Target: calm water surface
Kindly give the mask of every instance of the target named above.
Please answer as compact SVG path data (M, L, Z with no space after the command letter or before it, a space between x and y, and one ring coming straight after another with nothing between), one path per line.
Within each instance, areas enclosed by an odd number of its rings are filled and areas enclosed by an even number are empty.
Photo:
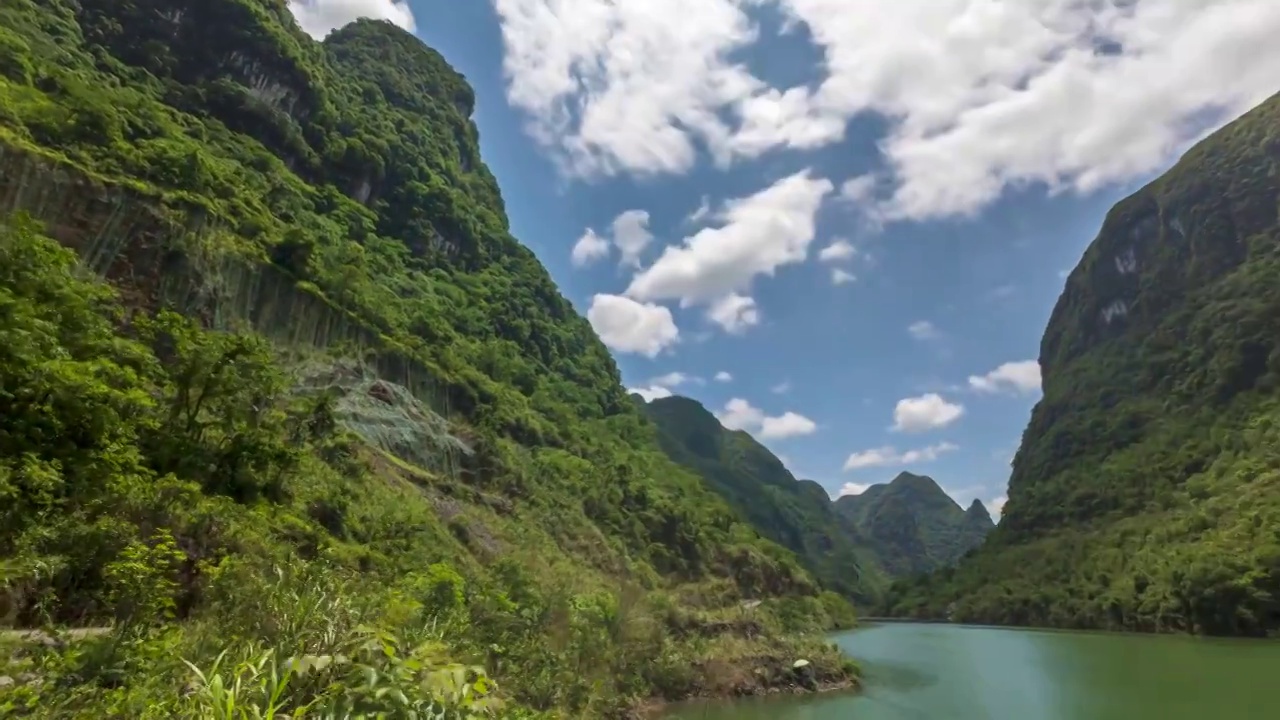
M669 717L685 720L1280 720L1280 642L1036 631L930 624L884 623L836 636L834 640L863 666L865 687L861 694L836 694L686 706Z

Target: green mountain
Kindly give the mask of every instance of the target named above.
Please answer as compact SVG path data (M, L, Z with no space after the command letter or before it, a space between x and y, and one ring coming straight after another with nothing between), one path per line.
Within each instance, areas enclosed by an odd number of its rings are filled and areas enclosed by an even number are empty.
M1050 318L1039 352L1045 388L1015 457L1003 520L986 545L954 571L896 588L889 602L895 612L999 623L1252 635L1280 631L1280 318L1280 96L1276 96L1197 143L1168 172L1116 205L1071 276Z
M725 429L714 415L695 400L678 396L656 399L646 404L634 396L657 426L660 445L671 459L696 473L764 536L795 552L805 566L828 587L864 603L876 599L886 580L864 539L839 517L826 491L817 482L796 479L777 457L745 432Z
M0 473L0 620L6 626L114 626L106 638L0 656L0 673L21 681L0 689L0 713L74 717L208 717L214 705L322 717L385 713L452 718L480 716L496 698L503 717L616 715L646 699L759 692L794 683L791 663L803 656L824 686L852 682L852 669L819 634L851 619L851 607L807 572L793 552L763 537L696 475L665 457L654 425L629 401L612 358L529 250L511 237L498 185L479 157L471 88L439 55L389 23L359 21L316 43L297 28L284 0L6 0L0 7Z
M995 526L985 507L976 499L966 512L931 478L903 471L889 483L873 485L860 494L843 496L835 502L835 511L864 538L886 572L893 577L914 576L951 565L967 552L978 546Z

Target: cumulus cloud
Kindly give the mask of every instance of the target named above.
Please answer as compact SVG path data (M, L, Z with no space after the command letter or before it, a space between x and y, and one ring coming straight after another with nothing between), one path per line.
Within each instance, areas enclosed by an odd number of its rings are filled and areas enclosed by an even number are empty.
M859 204L865 204L873 199L877 185L877 180L874 175L864 174L845 181L840 187L840 196L844 200Z
M844 471L850 471L873 467L901 466L935 461L942 454L959 449L957 445L947 442L901 452L889 445L853 453L846 459L843 467Z
M723 426L732 430L743 430L749 432L763 440L772 439L780 439L811 434L817 430L817 424L812 420L797 413L789 411L777 416L769 416L761 409L753 406L746 400L734 397L717 416Z
M608 241L600 236L592 229L588 228L572 248L571 255L571 262L576 267L582 267L608 256L610 246Z
M894 412L894 423L891 429L895 431L912 433L921 432L946 427L960 418L965 411L962 405L950 403L936 393L929 393L922 396L902 399L897 402Z
M867 484L851 482L847 482L842 485L837 494L837 497L842 497L848 495L858 495L866 491L871 485Z
M1006 362L984 375L978 376L970 376L968 380L969 386L976 391L987 393L1007 392L1017 394L1028 394L1038 391L1041 386L1041 373L1038 361L1034 360Z
M671 388L687 383L701 383L700 378L678 371L674 371L654 378L650 381L652 385Z
M698 377L678 371L674 371L663 375L652 378L647 387L629 388L629 392L638 394L648 402L658 399L672 396L675 388L685 384L703 384L705 381Z
M852 259L856 252L854 246L847 240L842 238L838 238L818 252L818 259L824 262L837 262Z
M726 383L732 381L733 379L732 375L726 371L720 371L715 374L714 379L718 382Z
M648 228L650 216L646 210L628 210L619 214L611 223L609 238L600 237L593 228L588 228L574 246L571 252L571 259L574 265L581 267L609 256L610 246L618 248L621 258L621 264L633 267L639 267L641 254L654 238Z
M856 249L847 239L838 238L819 251L818 258L821 262L830 263L839 263L851 260L856 256ZM842 285L856 281L856 276L847 269L837 267L831 269L831 277L833 285Z
M652 358L679 341L679 331L669 309L652 303L642 303L626 297L606 294L598 294L593 297L587 313L587 319L604 344L615 351L639 354Z
M707 0L494 0L502 25L509 100L528 114L532 135L570 171L579 175L684 172L695 164L701 144L721 166L777 149L815 149L842 139L850 118L872 112L887 122L887 135L880 143L885 176L856 178L844 196L866 203L882 188L881 212L890 219L920 219L969 214L994 201L1006 187L1041 181L1054 189L1086 189L1152 172L1207 129L1275 93L1274 68L1280 65L1280 4L1272 0L1032 0L1025 2L977 2L970 0ZM812 81L792 87L772 87L749 70L743 57L769 41L751 14L767 3L806 27L823 57Z
M646 402L651 402L654 400L669 397L673 394L672 390L666 387L658 385L651 385L647 387L635 388L628 388L628 392L640 395Z
M760 314L754 298L732 293L711 303L707 311L707 318L731 334L741 334L749 328L759 324L760 320Z
M623 264L639 268L641 252L649 245L653 237L648 229L649 213L642 210L628 210L618 215L612 223L612 232L614 244L619 250Z
M815 217L823 200L834 188L829 180L814 177L806 170L784 178L751 196L728 201L713 217L719 224L702 229L679 245L667 247L652 265L636 274L626 291L626 295L640 301L678 300L681 307L707 305L709 319L733 333L759 323L760 317L754 299L747 295L755 278L761 275L772 276L780 266L804 262L815 235Z
M341 27L359 18L369 18L389 21L410 32L416 31L415 19L408 0L289 0L288 7L303 30L316 39L322 39L331 31Z

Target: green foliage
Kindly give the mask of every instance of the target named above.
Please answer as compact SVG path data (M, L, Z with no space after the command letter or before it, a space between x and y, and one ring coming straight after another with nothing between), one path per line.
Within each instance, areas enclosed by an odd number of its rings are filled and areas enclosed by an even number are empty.
M658 427L658 442L671 459L697 473L709 487L722 497L763 535L796 553L805 565L825 585L863 603L873 601L886 581L867 540L854 525L842 522L824 489L810 481L797 481L777 457L748 434L725 429L713 415L693 399L675 396L644 403L639 397L635 400Z
M9 0L0 5L0 197L43 220L64 248L22 213L0 224L0 619L15 626L115 624L108 637L16 653L12 662L37 678L0 694L0 714L72 717L169 717L215 712L248 718L311 709L417 707L466 717L480 697L502 696L504 717L550 713L573 717L619 714L645 698L721 691L706 679L714 666L783 665L802 653L836 680L850 678L841 658L821 646L817 633L848 618L788 550L768 540L659 448L656 430L628 400L611 357L530 251L511 237L496 182L479 159L470 88L439 56L390 23L359 21L317 44L299 30L279 0ZM362 403L390 404L406 438L435 433L459 458L423 469L411 458L393 456L352 413ZM367 387L341 378L321 388L302 381L311 369L348 363L378 377ZM766 599L750 623L723 621L747 599ZM441 686L459 668L486 667L502 689L469 668L460 682Z
M491 716L501 707L494 695L496 686L483 669L448 662L441 657L441 648L433 642L405 649L394 635L369 629L358 629L352 637L339 642L332 653L305 655L280 659L270 650L224 671L225 650L206 671L188 662L194 678L190 715L219 720L255 720L282 717L348 718L353 717L428 717L443 720L461 720Z
M981 544L995 524L978 500L965 512L932 478L902 472L888 484L873 485L861 494L839 498L835 504L837 515L861 532L887 572L894 577L909 577L952 565L967 552Z
M1280 99L1277 95L1191 148L1174 168L1112 209L1097 237L1070 278L1046 329L1041 352L1045 396L1035 409L1015 460L1003 520L986 545L954 570L895 588L886 602L893 612L987 622L1248 635L1275 633L1280 627L1279 496L1275 469L1280 458L1280 324L1280 288L1274 280L1280 270L1280 142Z

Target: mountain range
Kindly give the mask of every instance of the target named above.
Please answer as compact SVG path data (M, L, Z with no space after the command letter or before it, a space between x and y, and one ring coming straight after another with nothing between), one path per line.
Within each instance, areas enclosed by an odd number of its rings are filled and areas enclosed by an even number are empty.
M966 512L931 478L903 472L887 484L872 485L861 494L843 496L833 502L819 483L794 477L779 458L745 432L726 429L714 414L693 399L675 396L645 402L637 395L632 396L658 428L659 443L668 457L698 474L705 483L767 538L795 552L808 569L825 584L867 605L875 604L890 579L922 574L948 565L979 544L995 526L988 512L978 499Z

